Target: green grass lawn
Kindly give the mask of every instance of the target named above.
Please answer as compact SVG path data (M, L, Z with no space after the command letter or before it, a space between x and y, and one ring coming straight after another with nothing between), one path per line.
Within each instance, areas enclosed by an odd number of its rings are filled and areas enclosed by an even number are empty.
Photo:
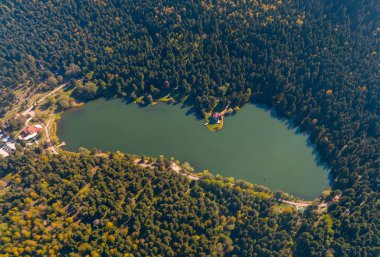
M222 117L219 124L210 124L210 118L215 109L219 103L219 101L217 101L214 106L212 110L210 112L206 113L205 120L207 124L206 126L208 130L213 132L218 131L222 129L224 124L224 117Z
M169 95L171 94L167 94L166 96L159 98L159 101L165 103L167 103L171 101L171 100L175 100Z
M17 89L19 90L15 90L14 93L14 94L18 96L22 94L23 93L23 89Z
M141 96L137 98L136 98L134 102L135 103L140 104L142 101L144 97L145 96Z
M222 117L219 124L210 124L210 119L209 119L212 114L212 112L206 114L205 120L207 124L206 126L208 130L213 132L221 130L223 127L224 121L224 117Z

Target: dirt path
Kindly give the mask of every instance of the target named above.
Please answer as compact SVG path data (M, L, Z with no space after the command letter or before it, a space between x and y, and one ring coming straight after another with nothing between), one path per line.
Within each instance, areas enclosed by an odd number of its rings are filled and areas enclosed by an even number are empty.
M26 110L20 115L25 116L27 116L28 115L32 117L34 116L34 112L32 111L36 105L40 103L45 100L45 99L59 90L67 86L68 84L69 83L64 83L53 90L40 99L36 101Z
M200 180L200 177L193 175L182 172L182 167L179 165L173 162L172 161L171 168L172 170L178 174L185 176L192 180Z
M58 148L62 148L60 147L67 145L65 144L67 143L63 142L57 146L55 147Z
M279 202L290 205L295 206L297 210L306 208L309 206L315 204L311 201L292 201L281 199L277 199ZM202 178L195 175L184 173L182 167L174 162L171 162L171 166L170 167L172 171L178 174L185 176L190 179L193 180L199 180ZM153 168L155 167L151 164L147 163L141 163L141 159L139 158L135 158L134 160L134 164L144 168ZM329 203L323 202L317 205L317 206L320 210L327 207ZM335 201L339 199L339 197L337 197L332 201Z
M38 104L45 100L48 97L53 94L57 91L67 86L68 84L69 83L65 83L61 85L56 88L43 97L37 101L35 102Z
M303 209L308 207L309 206L314 204L313 202L309 201L296 201L298 202L292 201L281 199L276 199L280 202L290 205L294 206L298 209L303 208ZM323 202L317 205L316 206L321 210L327 207L329 203ZM339 199L339 196L338 198L336 198L332 201L335 201Z
M343 152L348 146L349 145L345 144L338 154L338 157L341 157L341 155Z
M58 154L58 152L54 146L53 145L51 141L50 135L48 129L49 126L51 122L52 118L52 116L51 116L48 121L46 125L43 126L44 128L47 139L47 141L49 145L49 151L50 149L53 154Z
M179 165L173 162L171 162L171 167L170 165L171 170L178 174L185 176L190 179L193 180L200 180L201 178L197 176L189 174L182 172L182 167ZM134 164L140 166L144 168L153 168L155 167L151 164L144 163L140 163L141 161L141 159L140 158L136 158L135 160L134 158Z
M32 119L34 117L29 117L26 121L24 126L27 127L25 126L29 126L28 125Z
M280 202L295 206L297 209L300 208L305 208L311 205L313 203L304 201L302 202L297 202L285 200L280 199L277 201L281 201Z
M221 112L221 114L223 117L228 110L229 106L229 105L230 104L228 104L225 109Z

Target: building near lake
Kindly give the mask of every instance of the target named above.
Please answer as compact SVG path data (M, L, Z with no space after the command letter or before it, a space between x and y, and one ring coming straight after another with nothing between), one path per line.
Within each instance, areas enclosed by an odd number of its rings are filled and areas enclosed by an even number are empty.
M10 154L4 150L2 149L0 149L0 156L2 156L4 158L8 157Z
M16 144L13 140L8 142L7 142L5 146L7 150L8 149L10 151L15 151L16 149Z
M32 125L25 127L21 134L19 138L26 141L34 138L38 136L38 135L41 131L42 130L42 126L38 124L34 125Z
M221 119L223 115L221 113L215 112L210 116L209 121L209 123L212 124L219 124Z
M10 138L8 138L8 140L2 142L0 146L0 156L4 157L5 158L11 155L16 149L16 143Z

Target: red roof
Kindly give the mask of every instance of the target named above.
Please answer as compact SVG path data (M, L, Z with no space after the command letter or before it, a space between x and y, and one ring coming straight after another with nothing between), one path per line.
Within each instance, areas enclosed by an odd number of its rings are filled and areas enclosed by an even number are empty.
M23 131L23 133L28 135L29 134L37 133L41 131L43 129L39 126L34 125L30 126L27 126Z
M212 117L216 119L221 117L222 115L220 113L214 112L212 115Z

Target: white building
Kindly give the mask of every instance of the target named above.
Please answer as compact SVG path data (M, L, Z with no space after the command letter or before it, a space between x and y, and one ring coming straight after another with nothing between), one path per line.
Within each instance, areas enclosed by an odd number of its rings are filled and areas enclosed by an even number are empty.
M4 158L8 157L9 155L7 152L2 149L0 149L0 156L2 156Z

